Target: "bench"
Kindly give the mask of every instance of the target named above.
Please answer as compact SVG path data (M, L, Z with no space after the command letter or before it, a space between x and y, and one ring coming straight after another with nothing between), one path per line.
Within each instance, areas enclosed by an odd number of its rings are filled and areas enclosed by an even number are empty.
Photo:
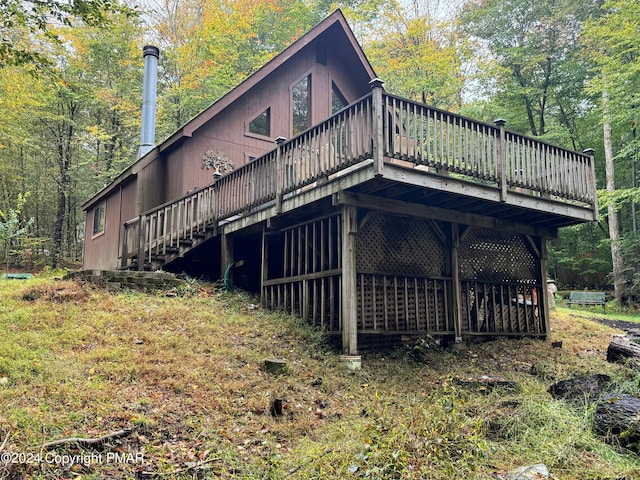
M6 274L2 274L2 279L12 279L25 280L30 279L34 276L33 275L29 273L4 273Z
M570 308L572 304L591 306L589 305L602 305L603 309L603 312L606 312L605 308L605 304L606 300L604 292L575 291L571 291L570 294L569 299L567 303Z

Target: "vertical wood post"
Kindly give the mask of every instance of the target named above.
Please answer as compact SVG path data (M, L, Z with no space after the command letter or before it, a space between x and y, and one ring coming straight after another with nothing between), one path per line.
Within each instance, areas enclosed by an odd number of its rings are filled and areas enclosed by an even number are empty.
M282 146L286 141L286 137L280 136L275 139L277 147L276 160L276 195L275 204L276 214L280 214L282 211L282 203L285 178L285 164Z
M452 311L455 335L455 342L462 342L462 326L461 303L461 293L459 273L459 259L458 257L460 241L459 229L458 224L451 223L451 245L450 250L451 258L451 262L452 307L453 305Z
M234 240L232 235L230 234L223 233L221 237L221 278L225 279L224 278L225 273L228 266L233 260L234 256ZM233 274L231 269L229 279L233 284Z
M506 120L501 118L495 120L494 124L499 128L498 135L496 139L496 153L497 157L496 160L497 174L500 190L500 199L502 202L506 201L507 191L507 172L506 149L506 143L505 128Z
M595 153L594 149L588 148L583 151L583 153L589 156L590 170L587 174L588 175L589 193L593 200L593 221L596 222L599 220L599 211L597 199L596 177L595 174Z
M262 246L261 277L260 290L261 300L261 304L263 307L267 307L267 296L264 284L268 277L268 241L266 233L266 225L262 230Z
M127 223L124 223L123 236L122 250L121 257L121 268L123 269L127 267L128 247L129 249L128 242L128 233L129 227L128 229Z
M545 334L545 339L549 339L550 325L549 296L547 285L547 256L546 239L541 237L540 238L540 276L542 285L540 294L538 296L538 302L539 314L542 314L541 322L542 322L543 333Z
M373 127L373 162L375 176L383 176L384 170L384 143L383 120L383 101L384 83L380 78L375 78L369 82L372 92L372 105Z
M356 237L358 224L357 221L357 207L351 206L342 206L342 277L341 286L342 290L341 294L342 324L342 345L343 353L347 355L357 355L357 304L356 259Z
M140 215L139 218L138 241L137 250L137 254L138 270L140 271L144 270L145 256L144 250L145 238L146 215Z

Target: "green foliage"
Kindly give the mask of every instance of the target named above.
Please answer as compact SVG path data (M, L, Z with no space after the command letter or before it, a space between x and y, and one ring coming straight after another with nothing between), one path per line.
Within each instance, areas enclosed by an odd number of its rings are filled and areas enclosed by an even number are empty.
M589 287L595 289L606 289L610 282L608 276L611 271L611 258L607 231L599 225L591 224L578 225L561 229L559 240L548 242L548 275L556 281L561 288L578 289Z
M461 93L465 80L463 65L470 53L466 47L466 42L460 36L452 23L439 20L431 16L428 10L422 12L417 6L405 7L399 2L391 1L381 9L379 26L369 35L373 38L366 44L365 49L377 73L385 82L385 87L391 92L444 109L458 109L461 103Z
M583 124L585 111L591 102L584 92L584 84L589 74L589 61L581 54L579 38L583 22L596 11L591 1L576 2L548 0L533 2L526 0L491 0L487 2L475 1L466 3L461 20L465 31L478 41L476 49L491 55L478 62L481 92L482 97L489 97L494 106L491 120L498 117L505 118L510 129L539 136L553 143L566 145L579 150L586 149L585 136L588 129Z
M49 40L58 42L59 38L51 27L52 24L65 25L71 25L76 18L87 24L96 27L105 27L109 25L109 12L123 12L129 15L133 14L134 10L116 0L83 0L67 1L49 0L33 2L26 2L14 0L4 0L0 6L0 18L4 28L10 32L20 28L24 28L33 34L38 33L42 34ZM0 43L0 67L11 65L22 65L32 63L49 64L51 60L37 50L23 46L15 36L3 34Z
M20 215L22 209L30 194L28 193L18 195L17 206L14 208L9 208L6 213L0 211L0 245L5 263L8 271L10 260L10 252L12 245L17 246L22 238L27 236L28 231L34 221L33 217L23 222Z

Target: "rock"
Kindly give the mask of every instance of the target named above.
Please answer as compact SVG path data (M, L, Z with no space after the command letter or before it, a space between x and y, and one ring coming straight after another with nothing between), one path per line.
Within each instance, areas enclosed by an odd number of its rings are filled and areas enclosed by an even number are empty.
M545 480L549 478L549 473L547 467L543 464L537 464L535 465L520 467L511 471L506 474L505 480Z

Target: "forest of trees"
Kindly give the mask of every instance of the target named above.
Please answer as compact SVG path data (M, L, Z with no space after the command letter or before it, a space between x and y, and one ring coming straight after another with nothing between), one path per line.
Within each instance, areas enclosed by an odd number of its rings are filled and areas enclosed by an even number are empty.
M640 2L633 0L459 0L456 4L435 0L147 0L134 3L117 0L49 0L34 2L7 0L0 7L0 259L6 267L77 266L82 253L83 221L81 205L135 159L139 138L142 79L142 45L153 44L161 48L156 139L163 140L194 115L214 102L336 8L341 8L387 91L485 121L506 118L507 128L576 150L595 149L600 222L561 229L560 238L549 243L549 275L568 288L614 289L620 302L637 303L640 298L640 243L638 225L640 139L637 134L640 84Z

